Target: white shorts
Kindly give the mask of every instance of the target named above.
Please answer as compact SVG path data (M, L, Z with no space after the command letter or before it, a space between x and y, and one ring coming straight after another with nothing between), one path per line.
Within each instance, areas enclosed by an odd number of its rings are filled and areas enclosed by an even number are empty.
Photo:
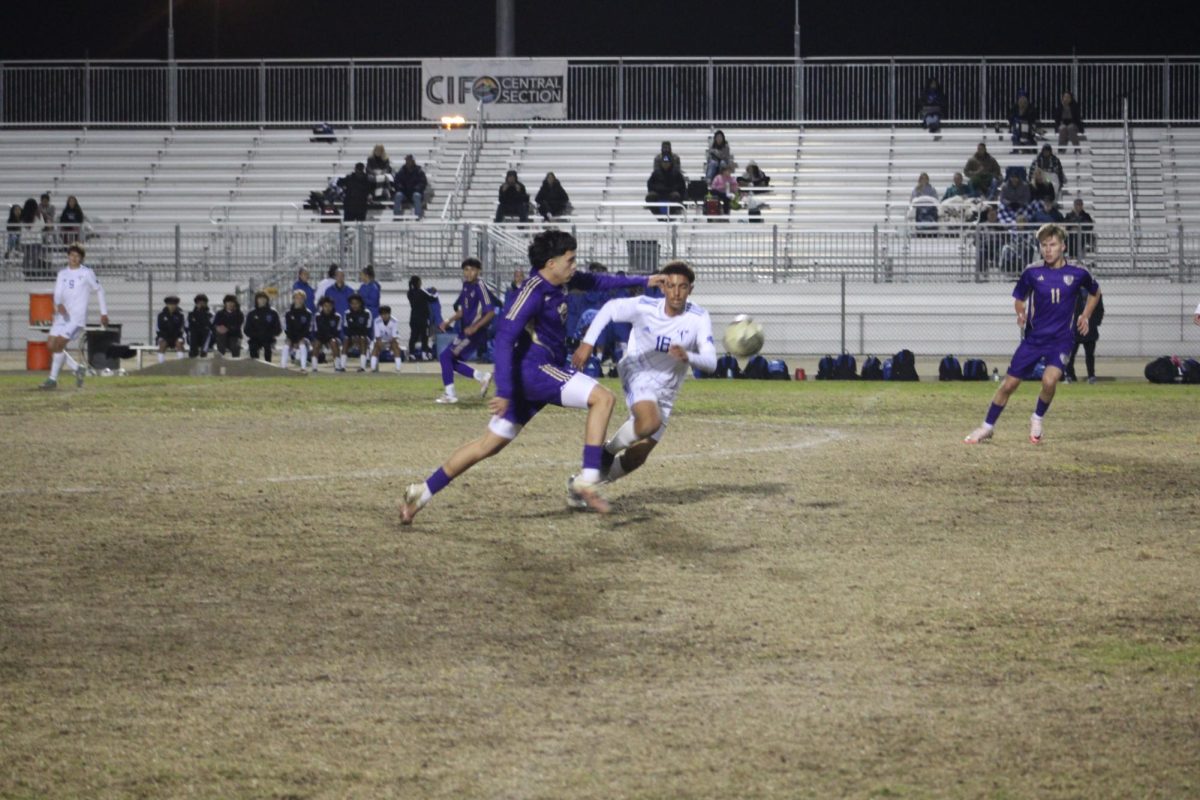
M658 406L661 422L660 427L649 437L656 442L661 441L671 414L678 389L669 382L664 382L658 374L647 371L639 371L632 369L620 369L621 379L627 405L632 416L633 406L639 402L654 402Z
M65 321L56 315L49 332L49 336L54 337L62 337L69 341L73 341L77 339L84 329L84 325L74 322Z

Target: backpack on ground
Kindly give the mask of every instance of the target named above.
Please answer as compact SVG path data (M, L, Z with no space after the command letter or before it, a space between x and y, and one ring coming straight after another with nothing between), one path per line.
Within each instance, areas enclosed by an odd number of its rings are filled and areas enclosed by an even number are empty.
M736 358L728 353L718 359L716 368L711 377L724 378L741 378L741 368Z
M866 380L883 380L884 376L882 362L876 356L872 355L865 358L861 373L861 379Z
M789 380L791 379L786 362L781 359L773 359L768 361L768 378L771 380Z
M1180 370L1175 364L1172 358L1167 356L1162 356L1148 363L1144 371L1145 376L1150 382L1164 384L1178 382L1181 376Z
M939 381L964 380L964 373L957 358L949 354L939 363Z
M836 360L830 355L826 355L819 360L816 380L830 380L835 378L835 370Z
M765 380L769 378L769 366L766 358L760 354L751 358L742 372L742 378L757 380Z
M856 358L852 355L847 353L842 353L836 359L834 367L834 378L840 380L854 380L858 379Z
M985 361L981 359L969 359L962 365L963 380L975 381L988 380L987 366Z
M1182 375L1182 383L1187 384L1200 384L1200 361L1190 358L1183 361L1181 369Z
M919 378L915 368L915 359L911 350L903 349L895 354L892 359L892 370L890 380L901 381L917 381Z

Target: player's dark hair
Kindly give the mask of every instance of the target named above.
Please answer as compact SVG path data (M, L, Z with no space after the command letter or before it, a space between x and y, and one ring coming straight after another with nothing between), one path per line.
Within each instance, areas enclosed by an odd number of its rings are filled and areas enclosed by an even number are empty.
M194 298L194 303L198 303L202 302L206 303L208 302L208 298L206 294L200 293L202 294L197 294Z
M556 229L548 229L535 236L528 248L528 255L531 266L534 271L542 269L550 259L559 257L569 251L577 250L577 241L570 233Z
M270 301L270 296L264 291L260 291L255 294L254 298L256 305L259 298L265 299L269 305Z
M332 299L328 296L323 296L317 305L323 307L326 305L333 307L334 303Z
M72 243L67 249L67 253L74 252L78 253L82 260L86 254L84 248L80 244L76 243Z
M461 268L473 267L473 268L482 270L483 266L479 259L472 257L468 257L462 261Z
M410 276L409 285L409 289L421 288L422 284L421 278L416 275Z
M223 299L223 303L233 302L240 305L240 304L235 294L226 294Z
M380 314L390 314L391 310L390 306L384 305L379 308Z
M327 270L327 278L335 278L335 273L339 270L339 266L336 263L332 263Z
M375 277L375 271L373 265L368 265L363 268L362 273L368 275L369 278L373 280Z
M360 294L356 293L352 293L348 298L348 302L352 303L357 300L360 305L364 304L363 298Z
M695 274L691 267L684 261L674 261L669 263L662 268L661 273L665 275L679 275L683 276L688 280L689 284L695 284Z

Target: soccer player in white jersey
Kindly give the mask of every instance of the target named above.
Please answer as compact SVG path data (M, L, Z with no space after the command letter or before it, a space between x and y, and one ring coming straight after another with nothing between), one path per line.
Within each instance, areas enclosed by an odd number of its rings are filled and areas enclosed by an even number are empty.
M74 372L77 387L82 387L86 371L85 367L77 363L67 351L68 345L79 337L85 329L90 295L95 290L101 315L100 320L102 325L108 325L107 307L104 291L93 271L82 263L85 256L84 248L78 244L71 244L67 250L68 266L58 272L54 293L55 314L48 338L48 348L52 356L50 377L39 387L44 390L56 389L59 374L64 364Z
M378 372L380 354L384 349L389 350L393 355L395 372L401 372L402 358L402 351L398 337L398 322L391 314L391 307L386 305L379 308L380 314L374 321L374 342L370 362L370 367L373 372Z
M571 360L577 370L586 364L600 335L610 322L631 323L631 335L618 370L631 416L605 445L602 478L609 483L641 467L664 434L678 392L691 368L711 373L716 367L717 355L713 339L711 319L705 309L688 301L695 282L694 271L683 260L668 263L661 271L667 280L662 287L664 298L634 297L610 300L600 309ZM568 505L585 509L587 505L573 490L574 477L568 481Z

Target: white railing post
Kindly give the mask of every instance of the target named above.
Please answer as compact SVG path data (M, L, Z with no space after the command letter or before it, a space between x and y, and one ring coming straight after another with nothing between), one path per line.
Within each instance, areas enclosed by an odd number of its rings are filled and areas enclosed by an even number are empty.
M260 125L266 124L267 119L267 101L266 97L267 91L266 68L265 61L260 61L258 71L258 120Z
M1133 185L1133 180L1131 150L1132 146L1129 116L1129 99L1127 94L1122 97L1123 136L1124 148L1124 160L1128 206L1130 262L1131 270L1136 268L1135 233L1135 197Z

